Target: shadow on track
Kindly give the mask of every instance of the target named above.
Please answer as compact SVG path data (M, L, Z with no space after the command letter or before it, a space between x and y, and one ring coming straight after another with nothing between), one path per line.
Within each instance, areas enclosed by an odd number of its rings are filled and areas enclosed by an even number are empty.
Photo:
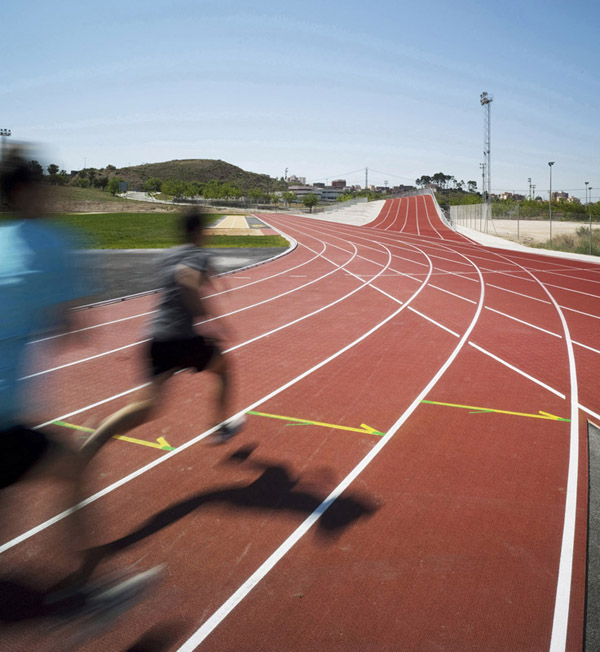
M111 542L89 549L81 572L85 578L90 575L102 560L118 553L186 517L208 504L220 503L244 510L274 510L300 513L310 515L328 496L296 488L301 478L293 478L288 468L282 464L274 464L258 460L247 462L257 446L251 445L238 450L226 459L224 463L243 463L254 469L262 471L259 477L246 486L225 487L208 492L199 493L172 505L154 515L137 529L122 537ZM378 508L369 500L347 493L340 497L321 515L316 525L316 533L327 540L338 536L350 524L362 517L370 517Z

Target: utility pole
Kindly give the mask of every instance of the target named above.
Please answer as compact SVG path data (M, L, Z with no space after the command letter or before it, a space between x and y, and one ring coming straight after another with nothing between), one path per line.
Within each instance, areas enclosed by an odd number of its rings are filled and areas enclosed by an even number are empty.
M586 187L585 190L585 204L589 203L588 202L588 187L589 181L586 181L584 182Z
M530 178L528 178L529 190L529 198L531 201L532 197L532 185L531 183L532 179Z
M550 173L550 178L549 201L549 209L550 231L550 246L552 243L552 167L555 162L548 162Z
M592 254L592 241L593 237L592 230L592 215L591 206L590 206L588 210L589 210L589 227L590 233L589 248L589 252L591 256ZM591 204L591 195L592 187L590 187L589 190L589 203ZM590 182L586 182L586 186L588 183Z
M368 167L366 167L365 170L365 190L369 189L368 188Z

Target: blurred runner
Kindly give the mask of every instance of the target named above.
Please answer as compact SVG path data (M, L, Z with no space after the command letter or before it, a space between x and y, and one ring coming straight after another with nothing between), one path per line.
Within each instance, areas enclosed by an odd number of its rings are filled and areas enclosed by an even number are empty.
M246 420L243 416L229 419L231 396L231 374L228 361L222 352L223 328L201 333L195 330L194 319L200 317L206 320L212 317L205 297L214 291L208 253L202 249L206 226L205 217L193 210L181 216L181 227L184 244L167 250L159 263L159 282L163 290L151 328L151 343L148 349L148 368L149 382L139 393L135 400L106 419L82 446L82 452L88 461L114 434L122 435L149 420L162 394L165 382L179 370L193 369L197 372L208 371L214 374L218 383L218 392L214 433L211 439L216 443L225 442L239 432Z
M67 234L44 219L44 190L30 164L16 151L8 153L0 168L0 199L12 213L11 218L0 222L0 404L0 491L20 481L48 475L70 483L72 504L80 503L83 456L75 446L53 438L49 433L34 429L26 423L32 397L27 396L21 381L28 342L34 334L67 330L73 314L69 309L72 301L88 294L75 263L70 240ZM83 582L46 596L46 614L83 619L76 635L82 641L98 634L127 608L142 598L162 573L162 566L136 575L122 573L117 581ZM74 530L69 541L83 547L86 528L79 509L67 520ZM13 512L18 513L19 506L15 504Z

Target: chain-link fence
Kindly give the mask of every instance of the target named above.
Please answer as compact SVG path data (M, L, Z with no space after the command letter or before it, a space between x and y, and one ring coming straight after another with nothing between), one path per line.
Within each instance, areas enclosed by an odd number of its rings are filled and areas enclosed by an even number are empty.
M450 213L452 224L515 241L528 246L536 246L544 248L596 255L600 255L600 224L597 216L584 212L562 212L553 210L551 220L549 210L533 215L530 210L523 216L518 205L507 209L501 206L482 204L451 206Z

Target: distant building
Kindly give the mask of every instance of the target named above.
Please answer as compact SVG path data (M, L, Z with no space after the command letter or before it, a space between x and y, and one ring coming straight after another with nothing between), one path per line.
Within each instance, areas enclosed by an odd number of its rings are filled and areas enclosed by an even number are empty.
M320 198L323 191L323 189L319 187L315 187L311 185L290 185L288 190L292 192L299 198L301 198L312 193L316 195Z
M331 186L336 189L344 189L346 186L346 180L341 179L332 181Z
M342 196L344 193L344 188L338 188L331 186L327 186L322 189L321 199L327 201L337 201L338 197Z
M525 199L524 195L517 194L509 192L505 192L501 194L500 193L499 199L502 200L506 200L521 201Z
M581 202L579 198L572 196L567 199L567 201L568 203L581 204Z
M287 180L289 184L306 185L306 178L304 177L298 177L295 175L290 175Z

